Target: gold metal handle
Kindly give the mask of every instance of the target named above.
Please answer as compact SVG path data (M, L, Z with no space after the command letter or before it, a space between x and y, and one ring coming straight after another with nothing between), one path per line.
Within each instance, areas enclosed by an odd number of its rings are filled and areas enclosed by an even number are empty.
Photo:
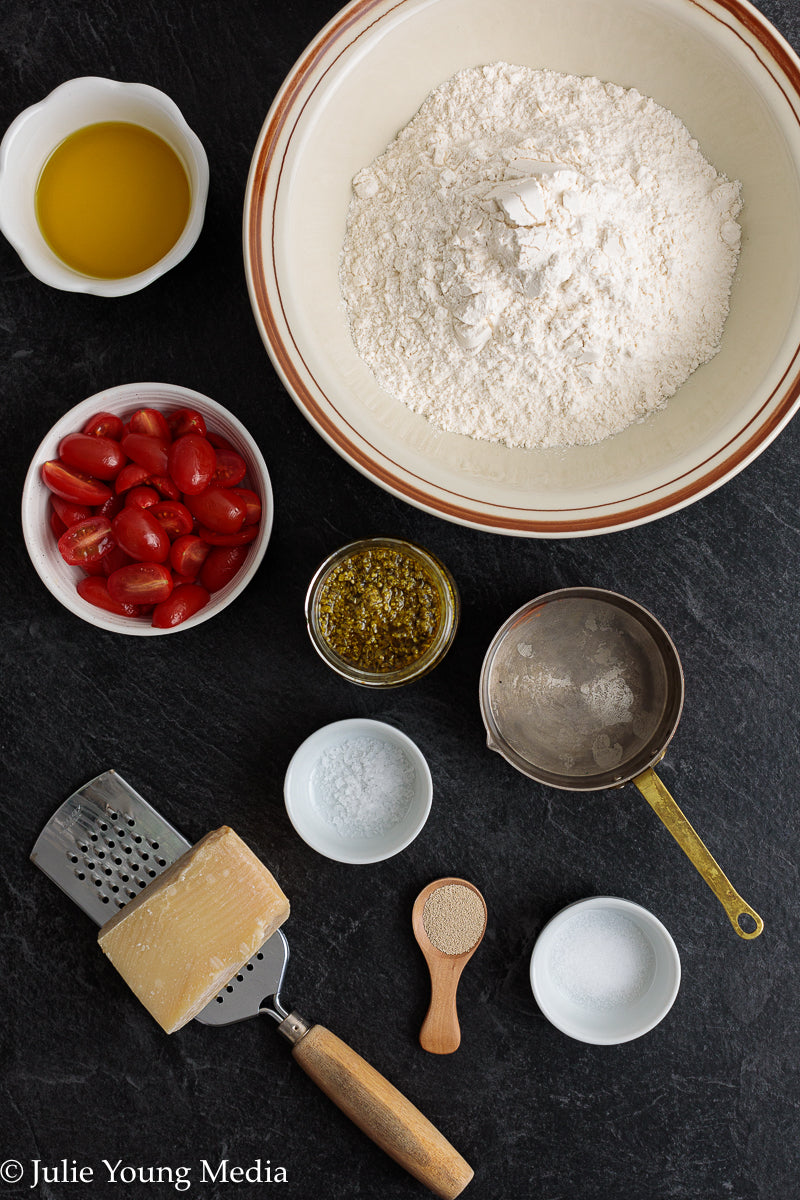
M763 920L742 898L735 890L661 780L652 769L648 769L633 779L634 783L659 818L674 838L721 903L736 933L744 939L752 939L760 935L764 927ZM755 923L755 930L746 931L739 922L746 915Z

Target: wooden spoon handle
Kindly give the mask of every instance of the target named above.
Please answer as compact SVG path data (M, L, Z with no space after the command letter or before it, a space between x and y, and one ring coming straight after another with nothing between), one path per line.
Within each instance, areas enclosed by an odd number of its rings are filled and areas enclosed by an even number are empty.
M451 960L439 959L436 963L429 963L431 978L431 999L429 1008L420 1030L419 1040L423 1049L433 1054L450 1054L459 1048L461 1037L460 1026L457 1013L456 998L457 989L461 972Z
M292 1053L297 1062L331 1100L369 1137L413 1176L443 1200L454 1200L472 1179L473 1171L463 1158L418 1109L368 1063L332 1033L320 1025L313 1025L293 1047Z

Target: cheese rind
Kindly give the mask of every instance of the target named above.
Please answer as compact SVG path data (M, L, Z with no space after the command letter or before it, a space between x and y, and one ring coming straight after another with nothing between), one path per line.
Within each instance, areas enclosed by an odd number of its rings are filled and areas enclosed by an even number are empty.
M102 927L97 938L103 951L154 1018L170 1034L192 1019L220 992L289 916L289 903L273 876L231 828L224 826L201 839Z

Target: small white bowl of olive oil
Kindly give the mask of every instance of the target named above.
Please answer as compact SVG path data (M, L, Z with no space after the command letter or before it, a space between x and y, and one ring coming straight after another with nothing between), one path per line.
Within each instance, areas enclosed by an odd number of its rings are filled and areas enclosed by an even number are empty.
M83 77L67 81L15 119L0 144L0 228L33 275L55 288L104 296L121 296L140 290L181 261L196 242L203 224L209 177L207 157L200 142L171 98L149 85L119 82L99 77Z

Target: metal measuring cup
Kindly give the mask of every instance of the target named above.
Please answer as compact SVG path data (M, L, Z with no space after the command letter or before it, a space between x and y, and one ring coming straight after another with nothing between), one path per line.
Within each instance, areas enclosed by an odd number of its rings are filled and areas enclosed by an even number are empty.
M755 939L763 930L763 920L738 894L653 769L664 754L681 718L685 680L675 645L659 622L642 605L605 589L577 587L550 592L519 608L500 628L486 652L480 679L480 704L489 746L524 774L545 785L569 791L590 791L617 788L632 780L722 904L738 936Z

